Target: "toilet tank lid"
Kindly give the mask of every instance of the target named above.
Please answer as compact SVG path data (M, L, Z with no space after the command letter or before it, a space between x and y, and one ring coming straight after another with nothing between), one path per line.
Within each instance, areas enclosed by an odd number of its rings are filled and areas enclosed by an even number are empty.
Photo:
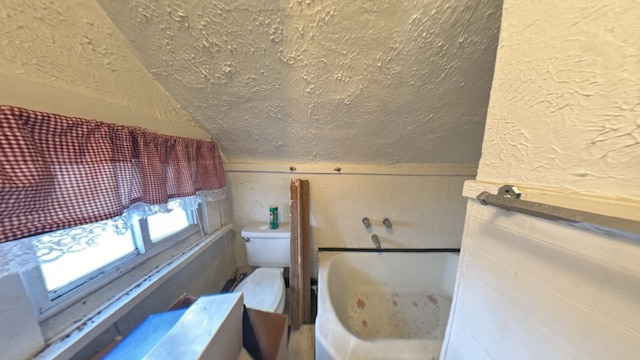
M258 222L247 224L240 234L244 237L258 237L269 238L290 237L290 227L289 223L280 223L278 228L273 230L269 228L269 224Z

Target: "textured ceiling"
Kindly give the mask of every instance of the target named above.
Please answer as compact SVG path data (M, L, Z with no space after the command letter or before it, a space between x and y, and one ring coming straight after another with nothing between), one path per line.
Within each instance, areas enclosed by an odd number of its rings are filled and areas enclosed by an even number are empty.
M165 1L141 0L123 1L97 0L131 44L135 54L147 69L217 141L228 162L288 161L293 162L342 162L384 164L407 163L478 163L497 45L502 2L489 0L355 1L334 0L314 1L197 0Z

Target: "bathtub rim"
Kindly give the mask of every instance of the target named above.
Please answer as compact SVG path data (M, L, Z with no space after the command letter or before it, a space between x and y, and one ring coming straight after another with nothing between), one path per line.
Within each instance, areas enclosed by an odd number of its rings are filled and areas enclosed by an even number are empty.
M415 350L434 344L437 340L427 339L382 339L368 340L356 336L344 326L335 311L325 311L325 307L321 307L319 303L332 304L329 292L320 289L328 289L328 276L327 271L331 264L340 255L344 253L449 253L459 256L460 248L438 248L384 249L327 247L318 249L318 304L315 329L315 341L321 345L324 352L334 359L340 359L340 355L349 354L356 345L366 345L372 350L376 348L383 348L388 344L395 342L402 342L406 345L410 344L415 345ZM325 338L325 334L331 334L332 338L340 339L338 343L334 342L330 344L329 340ZM316 357L318 353L318 347L316 343Z

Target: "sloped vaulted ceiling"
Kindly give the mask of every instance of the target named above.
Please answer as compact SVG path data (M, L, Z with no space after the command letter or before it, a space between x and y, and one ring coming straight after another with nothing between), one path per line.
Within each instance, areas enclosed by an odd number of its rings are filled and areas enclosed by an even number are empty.
M353 0L291 0L287 1L223 0L139 0L123 1L97 0L129 42L142 64L213 136L230 162L290 161L298 162L407 163L478 163L496 52L502 2L489 0Z

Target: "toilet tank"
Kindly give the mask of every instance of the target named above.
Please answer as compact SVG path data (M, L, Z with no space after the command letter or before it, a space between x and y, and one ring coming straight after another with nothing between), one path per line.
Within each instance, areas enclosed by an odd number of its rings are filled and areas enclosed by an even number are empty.
M248 262L251 266L274 267L290 267L290 227L289 223L280 223L278 229L270 230L268 223L250 223L242 230L241 234L246 246Z

